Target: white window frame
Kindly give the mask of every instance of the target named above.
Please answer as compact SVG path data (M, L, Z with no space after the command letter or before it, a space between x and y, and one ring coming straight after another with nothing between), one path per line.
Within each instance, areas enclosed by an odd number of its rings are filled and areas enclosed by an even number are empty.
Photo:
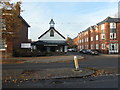
M101 30L104 30L105 28L105 24L102 24L101 26Z
M88 39L87 37L87 41L88 43Z
M110 23L110 29L116 29L116 23Z
M0 51L5 50L6 50L7 44L6 45L6 40L5 39L1 39L0 42Z
M116 39L116 33L111 33L110 34L110 39L115 39ZM114 34L114 38L113 38L113 34Z
M105 49L105 44L102 44L102 49Z
M91 41L93 41L93 37L91 37Z
M93 45L91 45L91 49L93 49Z
M96 40L98 40L98 35L96 35Z
M105 34L101 34L101 39L105 39Z
M96 49L99 49L99 44L96 44Z

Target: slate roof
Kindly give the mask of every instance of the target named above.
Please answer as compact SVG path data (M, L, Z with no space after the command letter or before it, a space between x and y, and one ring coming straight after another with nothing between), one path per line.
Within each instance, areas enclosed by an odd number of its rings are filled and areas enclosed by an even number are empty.
M97 25L103 24L103 23L107 22L111 23L112 22L119 22L120 24L120 18L115 18L107 17L106 19L98 23Z
M56 30L55 29L54 27L50 27L50 29L48 30L39 37L37 38L39 39L52 29L58 33L61 37L65 39L65 37Z
M91 26L87 28L84 32L90 30L90 29L95 30L95 25L93 26Z
M30 43L33 45L50 45L48 44L52 45L56 45L54 44L61 45L68 45L66 41L62 41L54 40L46 40L42 41L44 40L40 40L38 41Z

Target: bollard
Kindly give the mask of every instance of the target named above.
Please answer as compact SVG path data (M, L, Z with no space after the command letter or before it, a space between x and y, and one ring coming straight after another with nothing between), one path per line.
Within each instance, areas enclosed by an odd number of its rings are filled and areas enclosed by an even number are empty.
M79 71L79 67L78 60L77 56L74 56L74 60L76 71Z

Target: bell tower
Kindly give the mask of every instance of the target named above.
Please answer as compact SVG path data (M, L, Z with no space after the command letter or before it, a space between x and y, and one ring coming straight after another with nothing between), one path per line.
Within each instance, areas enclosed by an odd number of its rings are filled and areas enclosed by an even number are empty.
M55 23L54 22L52 18L49 24L50 24L50 27L54 27Z

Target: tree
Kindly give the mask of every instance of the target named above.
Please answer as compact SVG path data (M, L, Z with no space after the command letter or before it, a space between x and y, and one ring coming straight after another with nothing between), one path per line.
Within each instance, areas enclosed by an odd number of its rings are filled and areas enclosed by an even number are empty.
M69 37L67 37L67 40L66 40L68 44L68 48L76 48L77 47L74 43L73 39Z
M0 29L3 29L1 30L0 31L2 31L2 38L5 39L9 39L15 37L17 36L15 36L17 32L18 32L20 27L21 27L21 19L19 18L21 10L20 5L21 7L21 2L14 3L10 3L10 0L4 1L6 0L2 0L1 2L0 0L0 7L1 13L0 17L1 21L1 25L2 27Z

